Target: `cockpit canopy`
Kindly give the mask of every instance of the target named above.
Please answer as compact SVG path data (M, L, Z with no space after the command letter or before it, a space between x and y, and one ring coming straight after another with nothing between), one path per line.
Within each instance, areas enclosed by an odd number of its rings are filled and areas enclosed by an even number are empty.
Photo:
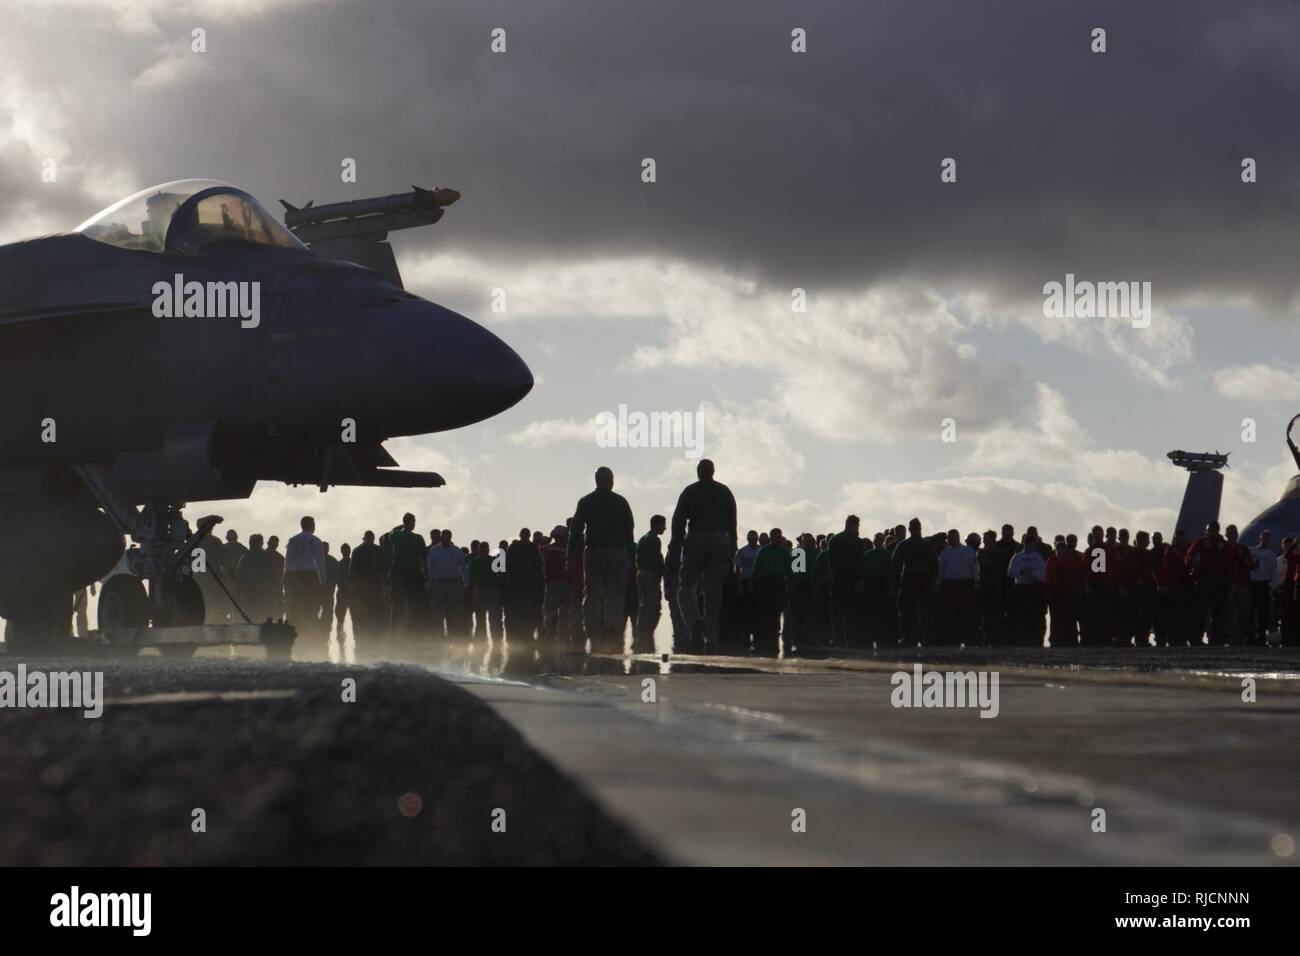
M148 188L119 201L82 223L75 231L95 240L122 248L182 255L196 255L249 245L258 245L305 249L302 243L250 195L228 184L206 179L186 179Z

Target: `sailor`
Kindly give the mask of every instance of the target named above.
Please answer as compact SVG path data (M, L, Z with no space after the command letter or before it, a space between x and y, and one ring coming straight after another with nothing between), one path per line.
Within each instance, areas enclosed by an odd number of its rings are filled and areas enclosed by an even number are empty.
M388 618L385 605L385 583L389 574L387 558L382 549L376 542L374 531L366 530L363 536L363 542L352 551L349 572L349 601L352 613L354 638L372 637L382 633Z
M1251 621L1246 643L1263 647L1267 642L1267 633L1272 621L1271 594L1277 571L1278 556L1271 547L1271 532L1265 529L1260 532L1258 545L1249 550L1256 565L1250 570L1249 585L1251 600Z
M392 529L388 536L391 553L390 579L392 600L392 629L394 633L411 632L423 615L418 608L424 601L424 572L426 549L423 536L415 530L415 515L406 512L403 517L401 525Z
M303 637L317 634L318 613L321 605L322 590L327 579L327 567L324 549L320 540L314 535L315 525L313 516L304 516L300 522L301 532L291 538L286 544L284 582L287 621L296 626Z
M639 605L636 634L637 641L650 650L654 649L653 636L661 615L662 587L664 568L661 537L665 532L667 523L664 515L653 515L650 522L650 529L638 542L636 552L636 568Z
M572 527L565 556L572 561L577 549L574 542L582 540L583 580L583 622L586 635L595 647L605 635L612 637L624 618L629 563L635 556L634 525L632 512L625 498L613 491L614 477L612 470L602 465L595 473L595 489L578 501L572 520Z
M715 480L714 462L701 458L696 467L697 480L681 492L672 517L669 548L682 547L682 562L678 595L679 609L687 626L693 628L697 622L703 621L705 641L715 648L720 646L722 592L724 580L728 577L737 545L735 497L727 486Z
M562 524L553 528L550 541L542 550L545 583L542 631L554 637L561 637L567 642L573 639L575 630L574 591L572 577L565 566L565 553L568 536L568 528Z
M455 638L461 631L463 605L465 556L460 547L453 542L451 529L439 529L440 538L428 550L426 557L429 592L433 621L433 634L435 638Z
M241 607L251 622L259 624L277 619L280 612L280 580L276 563L271 552L265 549L262 534L252 534L249 539L249 545L236 570L236 593Z

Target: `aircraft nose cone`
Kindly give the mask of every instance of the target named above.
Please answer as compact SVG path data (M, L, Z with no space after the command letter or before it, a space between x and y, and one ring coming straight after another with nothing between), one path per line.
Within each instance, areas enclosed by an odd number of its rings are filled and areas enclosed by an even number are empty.
M481 352L473 365L472 377L474 392L501 410L511 407L523 398L533 387L534 380L530 370L517 353L503 343L499 342Z

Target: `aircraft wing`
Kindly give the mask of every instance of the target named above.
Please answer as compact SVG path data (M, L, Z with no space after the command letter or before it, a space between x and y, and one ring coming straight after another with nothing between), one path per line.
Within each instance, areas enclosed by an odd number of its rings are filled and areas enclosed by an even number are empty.
M79 304L61 304L54 307L0 311L0 326L12 325L63 318L68 318L89 315L127 314L140 311L148 307L139 303L114 302L106 303L96 302Z

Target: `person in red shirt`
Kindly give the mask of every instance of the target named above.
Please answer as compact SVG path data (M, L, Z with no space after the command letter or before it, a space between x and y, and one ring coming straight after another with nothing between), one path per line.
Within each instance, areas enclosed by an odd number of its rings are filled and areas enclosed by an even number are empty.
M1300 551L1294 538L1287 537L1282 540L1282 551L1280 559L1280 581L1277 600L1281 629L1282 645L1287 646L1296 646L1300 641L1300 611L1297 607L1296 592L1297 581L1300 577Z
M1085 574L1083 636L1085 644L1108 646L1116 643L1120 593L1118 582L1122 574L1117 543L1106 543L1101 526L1094 526L1089 535L1083 558Z
M1086 575L1083 563L1078 554L1070 549L1065 539L1058 537L1055 543L1055 552L1046 564L1046 590L1050 612L1050 645L1053 649L1078 646L1078 616Z
M1237 526L1231 524L1224 530L1229 552L1229 583L1226 595L1225 620L1225 642L1233 644L1243 644L1250 632L1251 610L1250 575L1257 563L1249 548L1239 542Z
M1121 642L1127 644L1130 636L1135 647L1146 647L1150 645L1150 638L1155 611L1156 587L1156 568L1154 556L1149 547L1150 538L1146 531L1138 531L1133 544L1123 551L1123 571L1129 611L1128 630L1121 634Z
M1163 621L1164 646L1184 646L1190 643L1190 634L1195 616L1192 610L1191 594L1192 590L1191 574L1187 562L1188 545L1182 528L1176 530L1173 540L1166 548L1157 575L1157 599L1158 613Z
M1190 635L1192 645L1200 645L1208 626L1210 644L1227 644L1227 598L1230 581L1230 546L1221 533L1218 522L1211 522L1207 527L1207 533L1193 544L1187 555L1187 564L1191 572L1194 584L1195 617Z

